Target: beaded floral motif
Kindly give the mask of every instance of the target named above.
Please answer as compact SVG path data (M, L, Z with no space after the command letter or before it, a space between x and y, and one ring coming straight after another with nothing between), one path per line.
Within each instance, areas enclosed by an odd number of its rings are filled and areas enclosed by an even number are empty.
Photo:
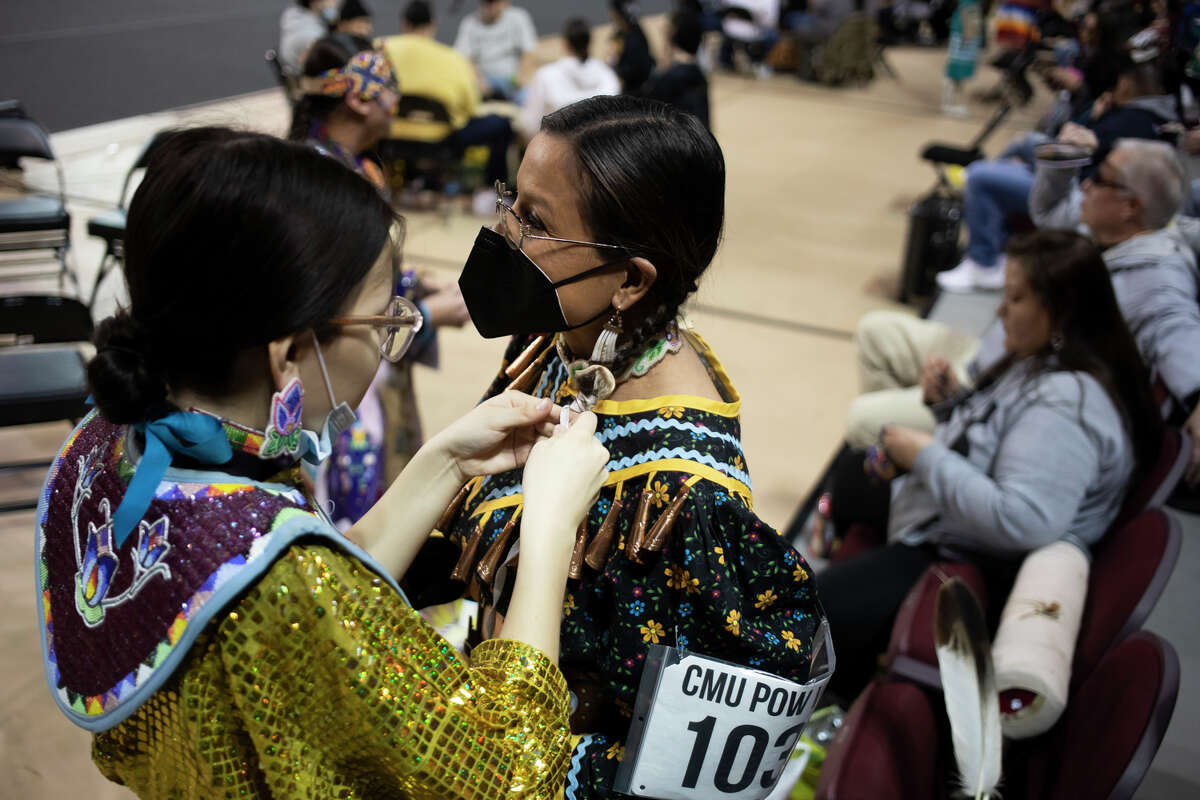
M170 567L161 560L171 548L168 541L169 521L165 515L152 523L143 520L139 522L137 545L129 554L134 577L126 590L113 597L106 596L120 564L119 556L114 547L110 503L108 498L101 499L98 508L103 517L101 526L89 521L84 547L80 548L79 510L82 504L91 497L93 481L100 471L98 460L99 448L94 448L86 455L78 458L79 471L74 490L71 513L71 526L74 539L77 570L75 577L75 608L87 626L94 627L103 621L106 609L117 606L134 598L149 579L157 575L170 580Z
M38 508L37 557L46 674L61 709L76 723L96 731L143 701L156 672L178 662L192 635L214 611L208 601L218 592L237 583L280 525L299 515L306 523L296 529L320 530L321 520L307 509L303 494L289 486L241 481L192 483L164 480L155 490L150 513L138 524L137 537L116 548L112 538L111 508L121 497L132 471L124 455L125 428L109 424L93 411L72 433L52 467Z
M283 455L293 455L298 453L300 449L301 419L303 400L303 388L299 378L293 378L285 387L273 394L269 422L264 434L264 442L258 455L264 459L271 459Z
M676 323L672 322L665 336L650 343L631 367L630 374L636 377L641 377L645 375L668 355L680 352L682 344Z

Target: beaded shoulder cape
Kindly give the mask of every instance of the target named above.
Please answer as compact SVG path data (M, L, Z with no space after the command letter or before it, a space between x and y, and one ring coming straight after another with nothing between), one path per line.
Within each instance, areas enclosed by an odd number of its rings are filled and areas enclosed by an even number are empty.
M50 468L37 508L35 564L45 675L58 705L70 720L92 732L107 730L128 717L173 674L208 621L263 574L297 537L319 537L359 557L370 567L374 562L333 529L302 492L298 468L293 466L262 482L222 472L169 468L139 526L120 547L113 540L112 516L124 495L135 466L128 449L129 428L109 423L93 410L70 435ZM254 455L262 443L262 434L226 423L225 428L235 453ZM380 567L374 571L392 581Z

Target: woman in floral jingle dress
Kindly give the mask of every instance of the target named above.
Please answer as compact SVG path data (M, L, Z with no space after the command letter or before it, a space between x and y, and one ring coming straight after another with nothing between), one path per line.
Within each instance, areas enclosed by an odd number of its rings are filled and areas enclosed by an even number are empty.
M571 727L580 738L567 783L567 798L611 796L613 783L649 645L667 644L799 680L807 679L812 639L821 614L808 567L783 537L753 514L751 481L740 442L740 397L718 359L701 337L679 321L679 309L716 253L724 218L724 160L717 141L694 117L653 101L616 97L585 100L546 117L519 170L519 197L498 186L498 224L481 231L459 281L473 320L484 336L513 335L502 370L486 394L490 397L512 387L598 414L598 438L610 450L609 478L579 531L563 610L561 666L578 703ZM453 574L455 586L483 598L483 636L496 636L503 623L518 552L514 531L523 507L522 472L516 470L467 483L439 530L463 546Z

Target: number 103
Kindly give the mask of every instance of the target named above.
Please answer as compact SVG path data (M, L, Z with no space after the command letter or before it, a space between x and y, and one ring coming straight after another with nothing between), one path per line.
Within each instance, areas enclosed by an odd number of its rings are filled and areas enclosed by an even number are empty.
M769 743L769 733L757 725L739 725L731 730L726 739L713 780L715 786L719 791L730 794L743 791L751 785L757 775ZM682 783L682 788L696 788L717 720L712 716L707 716L701 720L689 724L687 729L697 735ZM781 748L776 768L763 772L760 785L764 788L770 788L776 783L805 725L798 724L782 732L774 743L774 747ZM742 775L734 781L730 773L746 739L751 739L751 751Z

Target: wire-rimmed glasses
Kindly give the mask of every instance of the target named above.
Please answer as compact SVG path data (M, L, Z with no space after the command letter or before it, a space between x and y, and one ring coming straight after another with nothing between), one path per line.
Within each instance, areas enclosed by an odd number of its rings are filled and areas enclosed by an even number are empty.
M521 250L525 239L531 239L549 241L622 251L626 248L615 245L534 234L531 227L517 215L512 206L516 198L515 194L509 191L504 181L497 180L495 184L496 197L496 208L498 220L498 230L513 250Z

